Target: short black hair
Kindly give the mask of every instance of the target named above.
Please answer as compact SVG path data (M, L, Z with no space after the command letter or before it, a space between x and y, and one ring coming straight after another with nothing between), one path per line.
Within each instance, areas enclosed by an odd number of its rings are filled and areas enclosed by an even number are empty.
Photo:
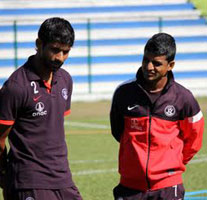
M148 41L144 49L144 53L151 53L157 56L161 56L165 55L168 62L173 61L175 57L176 51L176 45L174 37L166 33L160 33L153 35Z
M67 44L71 47L72 47L74 42L75 36L73 28L70 23L66 20L62 18L57 17L53 17L53 18L46 19L41 25L38 32L38 37L43 43L43 45L46 45L48 43L58 42L63 44Z

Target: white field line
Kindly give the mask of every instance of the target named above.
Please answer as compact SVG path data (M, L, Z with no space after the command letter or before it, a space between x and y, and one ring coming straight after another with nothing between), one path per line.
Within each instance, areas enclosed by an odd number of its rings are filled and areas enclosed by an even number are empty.
M107 173L118 172L118 169L117 168L114 168L110 169L100 169L90 170L86 170L75 172L73 172L73 175L78 176L84 175L99 174ZM117 160L78 160L76 161L70 161L70 164L76 164L93 163L100 163L113 162L117 162ZM199 157L204 157L206 156L206 158L201 158L195 159L189 162L189 164L195 164L205 162L207 162L207 155L200 155Z
M109 169L97 170L86 170L77 172L73 172L73 175L78 176L83 175L98 174L108 173L113 172L117 172L118 171L117 168L111 168L113 169Z
M190 161L189 164L194 164L198 163L207 162L207 155L206 158L202 158L196 159Z
M78 160L70 161L70 164L78 164L93 163L105 163L116 162L119 160L103 160L99 159L101 160Z
M76 160L70 161L70 164L78 164L93 163L105 163L116 162L119 160L103 160L99 159L101 160ZM197 163L206 162L207 160L207 156L205 155L200 156L203 157L205 156L205 158L198 158L190 161L189 164L193 164Z
M207 155L205 154L197 154L199 155L195 155L194 159L195 159L206 157L207 159Z
M110 127L106 125L91 123L76 122L70 122L66 121L64 124L67 126L80 127L87 128L89 128L98 129L96 128L101 129L109 129Z

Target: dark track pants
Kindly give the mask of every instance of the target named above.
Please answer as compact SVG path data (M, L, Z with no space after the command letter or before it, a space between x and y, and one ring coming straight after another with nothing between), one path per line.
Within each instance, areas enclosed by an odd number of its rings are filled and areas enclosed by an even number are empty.
M32 189L25 189L8 191L4 191L4 199L7 200L82 200L82 198L77 188L78 187L73 186L73 187L63 189L53 190Z
M113 191L114 197L115 200L183 200L184 198L185 190L183 184L176 185L171 187L168 187L161 189L153 191L146 191L148 192L139 191L127 188L119 184L119 185L115 187Z

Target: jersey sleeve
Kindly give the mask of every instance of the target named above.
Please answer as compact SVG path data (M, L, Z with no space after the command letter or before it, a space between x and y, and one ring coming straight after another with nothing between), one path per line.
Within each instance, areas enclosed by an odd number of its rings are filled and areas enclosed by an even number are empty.
M71 76L69 76L68 81L68 86L67 91L68 89L68 95L66 104L66 108L64 114L64 116L66 116L70 114L71 110L71 101L73 86L73 82Z
M112 101L110 113L110 118L111 132L114 138L119 142L120 142L121 136L123 132L124 128L124 119L123 115L120 110L118 103L119 97L118 98L118 93L119 92L115 91Z
M185 106L185 116L183 120L181 120L180 125L181 130L184 143L183 154L183 164L187 164L200 149L202 145L203 134L204 130L204 120L203 115L198 103L193 96L191 96Z
M18 111L21 105L22 93L22 88L18 86L19 85L15 82L11 81L7 81L3 86L0 91L0 124L7 125L13 125L18 114Z

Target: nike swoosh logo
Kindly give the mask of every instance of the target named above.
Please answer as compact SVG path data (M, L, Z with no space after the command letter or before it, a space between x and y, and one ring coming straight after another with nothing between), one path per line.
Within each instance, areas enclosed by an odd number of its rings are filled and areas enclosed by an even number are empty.
M128 106L127 108L129 111L134 109L135 108L140 107L137 105L133 105L135 106Z
M33 100L36 102L41 96L41 95L37 97L33 97Z

